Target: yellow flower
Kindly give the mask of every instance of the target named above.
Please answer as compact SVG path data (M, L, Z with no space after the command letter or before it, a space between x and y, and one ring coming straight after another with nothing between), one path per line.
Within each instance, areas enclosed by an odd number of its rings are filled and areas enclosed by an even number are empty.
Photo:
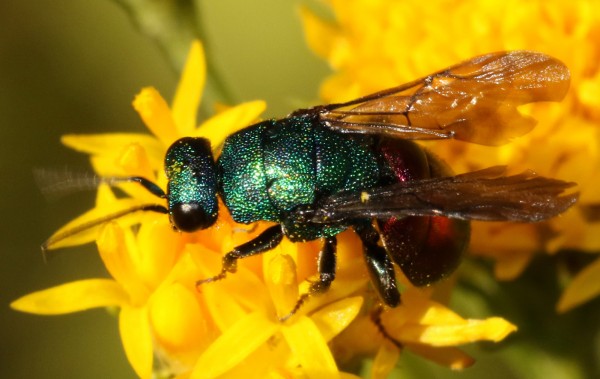
M410 81L474 56L495 51L526 49L540 51L561 59L571 69L572 87L565 100L559 104L536 104L522 110L532 114L539 122L534 131L501 148L480 146L456 141L433 142L425 144L459 173L505 163L514 171L532 169L540 174L578 183L581 194L578 205L560 217L540 224L473 223L471 249L473 254L490 257L496 260L495 272L499 278L510 279L519 275L536 252L553 253L561 249L575 249L595 254L600 251L600 223L597 211L600 200L600 141L599 136L600 110L600 3L592 0L560 1L455 1L329 0L335 16L335 23L324 21L306 9L302 12L308 43L315 52L329 62L335 73L322 84L321 95L326 102L346 100ZM561 299L557 309L565 311L599 294L600 259L574 278Z
M441 304L428 298L433 291L413 288L409 288L402 293L402 305L381 314L381 322L388 335L408 350L432 361L455 370L466 368L473 364L474 360L456 346L484 340L498 342L516 330L515 326L503 319L496 317L492 317L484 320L464 319ZM334 342L333 349L345 353L340 355L340 359L345 360L353 358L355 354L367 354L375 356L372 375L373 378L385 378L396 365L401 352L390 340L383 337L369 315L360 315ZM365 339L365 335L373 336Z
M345 357L366 351L377 352L378 377L384 377L395 364L399 351L384 338L369 319L371 295L367 290L367 276L358 237L349 230L339 235L337 279L326 294L313 297L290 319L283 323L278 320L293 308L300 294L308 291L309 283L303 279L314 275L320 242L292 243L285 239L277 248L263 255L242 260L237 273L221 281L196 288L196 281L219 272L223 254L260 233L267 225L263 223L251 227L235 224L222 205L218 222L210 229L188 234L174 232L166 215L149 212L126 213L143 205L164 202L134 183L123 183L118 186L127 196L118 198L108 186L99 187L95 208L64 226L51 237L51 249L96 241L101 258L113 279L87 279L64 284L24 296L11 304L14 309L43 315L68 313L99 307L119 308L119 330L126 355L139 377L232 378L242 377L303 378L351 378L355 376L340 371L337 364ZM201 44L194 43L171 108L154 88L144 88L132 104L153 135L137 134L115 134L63 137L64 144L90 155L94 169L100 176L144 176L165 189L166 179L163 173L163 157L169 145L181 136L205 136L217 151L226 136L254 121L264 109L264 102L256 101L228 109L196 127L195 120L204 80L204 62ZM464 320L441 305L429 300L430 291L424 291L406 290L403 306L382 315L382 321L391 337L424 356L456 368L471 364L471 359L453 346L479 340L499 340L515 328L504 320ZM92 227L90 222L125 212L124 217ZM68 232L84 226L85 230L74 234ZM365 332L377 338L364 339Z
M302 309L294 318L285 323L278 322L283 310L289 311L298 297L297 269L305 275L315 273L315 267L308 268L308 260L318 254L318 244L292 244L286 241L279 248L264 257L243 259L237 273L222 281L196 288L196 281L213 275L220 270L222 255L234 247L255 237L266 225L247 226L235 224L222 205L219 220L212 228L191 234L174 232L166 215L149 212L130 213L113 221L90 228L91 222L144 205L165 202L134 183L124 183L118 187L128 195L120 198L107 186L99 188L95 208L67 224L51 237L51 249L96 241L102 260L113 279L89 279L68 283L24 296L10 305L16 310L44 315L69 313L97 307L117 307L119 311L119 328L125 352L133 368L141 378L178 376L196 378L231 377L352 377L339 371L327 343L354 319L361 307L362 297L348 297L365 284L365 280L354 280L346 286L337 285L330 293ZM90 155L95 171L102 176L142 176L166 188L163 161L166 150L173 141L184 136L201 136L209 138L217 150L226 136L254 122L266 106L263 101L256 101L229 108L196 127L196 113L204 83L204 58L201 45L196 42L192 48L171 108L154 88L144 88L132 104L153 134L111 134L87 136L64 136L63 143ZM86 230L72 235L72 231L83 226ZM289 256L300 256L295 263Z
M272 375L280 377L336 378L340 376L334 357L327 343L347 326L357 316L362 304L362 297L347 297L358 289L355 280L343 287L344 281L340 282L329 296L319 298L305 307L288 322L282 323L278 318L288 313L298 298L299 291L296 276L296 265L291 256L299 253L303 246L285 240L280 246L264 255L265 283L242 277L237 273L221 285L229 287L229 297L239 297L230 301L216 285L203 288L212 317L218 322L222 333L200 356L190 377L195 379L221 377L225 372L230 378L247 377L263 378ZM241 309L240 305L249 307L250 311Z
M164 202L135 183L123 183L118 186L127 196L118 198L108 186L99 187L95 208L64 226L51 237L51 249L95 241L105 266L113 279L88 279L65 284L27 295L11 303L14 309L37 314L61 314L99 307L119 308L119 326L125 353L139 377L232 378L242 377L303 378L351 378L355 376L339 370L338 363L364 352L376 354L378 370L374 377L385 377L395 364L399 351L377 328L370 318L373 303L358 237L351 230L340 234L338 242L338 264L335 282L327 293L313 297L287 322L278 320L292 309L300 294L306 292L310 283L304 279L315 275L320 241L293 244L285 239L276 249L262 255L242 260L237 273L221 281L196 288L196 281L219 272L223 254L254 237L268 226L264 222L251 227L235 224L222 205L217 223L210 229L188 234L174 232L166 215L149 212L126 213L144 205ZM87 136L64 136L63 143L90 156L95 172L104 177L142 176L166 188L163 161L166 150L172 142L183 136L203 136L209 138L216 153L226 136L253 122L265 108L263 101L252 102L228 109L196 127L195 120L204 80L204 61L200 43L194 43L171 108L154 88L144 88L132 104L152 134L111 134ZM501 319L465 320L430 298L431 292L410 288L405 292L403 305L382 315L381 321L391 338L423 356L455 368L467 366L473 361L454 346L480 340L500 340L516 327ZM113 221L90 227L90 222L121 213L128 214ZM86 230L73 234L68 232L84 226Z

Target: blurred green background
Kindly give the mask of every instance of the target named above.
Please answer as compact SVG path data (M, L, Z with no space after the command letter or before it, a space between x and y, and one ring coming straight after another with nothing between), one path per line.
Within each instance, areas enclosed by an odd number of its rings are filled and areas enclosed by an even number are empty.
M130 378L134 376L122 352L115 318L100 310L55 317L42 317L13 312L7 307L11 300L30 292L77 279L107 276L93 245L62 250L46 264L41 257L39 245L57 228L92 205L94 193L80 193L50 202L42 196L32 176L33 168L87 168L86 158L61 146L58 140L62 134L145 130L129 103L142 86L153 85L169 100L172 96L178 76L155 44L136 30L123 10L114 2L106 0L42 0L32 1L2 0L0 4L0 71L1 195L0 300L2 352L0 356L0 376L10 378ZM310 53L304 43L295 0L229 0L199 1L214 60L237 101L264 99L268 102L267 116L282 116L317 99L319 82L329 73L326 65ZM560 289L551 281L545 294L539 293L541 287L524 287L518 283L499 285L477 274L482 267L470 267L471 287L465 286L456 302L457 308L467 316L476 317L481 309L490 310L490 304L478 304L479 286L491 286L504 294L499 307L517 290L516 304L530 304L540 312L532 315L526 309L501 314L521 325L520 337L510 338L504 350L488 345L468 348L479 361L467 374L457 374L416 359L402 360L402 369L414 369L422 375L413 377L568 378L570 372L591 372L599 367L589 362L600 361L598 324L600 307L597 300L561 318L551 312ZM527 322L538 323L543 318L539 332L556 342L545 351L545 339L527 332ZM535 283L544 285L553 272L534 270L532 274L542 277ZM506 365L504 360L521 355L522 367ZM530 371L526 368L530 360L547 363ZM406 370L399 377L408 377Z

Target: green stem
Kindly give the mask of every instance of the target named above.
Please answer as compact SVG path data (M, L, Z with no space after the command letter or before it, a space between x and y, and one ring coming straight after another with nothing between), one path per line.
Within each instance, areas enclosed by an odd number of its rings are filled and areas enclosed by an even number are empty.
M209 89L211 93L215 95L212 101L206 102L211 104L215 101L221 101L232 105L236 103L236 97L226 83L220 70L215 62L214 57L215 55L211 53L212 49L212 45L208 37L205 32L204 25L202 21L202 16L199 11L195 18L195 26L196 34L201 41L203 42L206 53L207 81L207 89Z
M202 39L206 49L207 81L205 91L205 101L203 101L202 111L204 115L208 114L213 102L218 101L233 104L235 99L222 77L214 62L210 49L200 22L201 18L198 10L193 0L173 0L169 1L151 0L115 0L127 13L132 21L141 32L154 40L165 55L176 72L180 73L185 62L191 44L194 39Z

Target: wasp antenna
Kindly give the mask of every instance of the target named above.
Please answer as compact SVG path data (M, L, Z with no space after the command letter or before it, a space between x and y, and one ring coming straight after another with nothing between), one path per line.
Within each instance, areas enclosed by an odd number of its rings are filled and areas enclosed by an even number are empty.
M98 177L86 171L77 171L65 168L61 169L37 168L33 170L33 176L38 186L45 197L50 200L55 200L72 193L87 190L94 190L99 186L100 182Z
M41 245L41 248L44 261L47 262L48 251L57 243L66 239L67 238L95 227L107 222L118 219L129 214L141 211L147 211L160 213L164 214L168 214L168 209L162 205L156 204L144 204L142 205L136 206L98 218L98 219L93 220L56 234L52 236Z
M124 177L110 176L105 177L99 176L83 171L77 171L66 169L34 169L33 174L38 186L46 197L52 199L56 199L68 194L84 190L93 190L97 189L99 185L104 184L113 187L121 183L132 182L138 183L152 194L160 198L165 198L166 196L163 190L157 185L151 181L143 177L135 176Z
M139 183L140 185L154 195L160 198L166 198L166 194L158 185L151 181L143 177L135 176L130 177L100 177L101 183L106 184L110 186L114 186L120 183L133 182Z

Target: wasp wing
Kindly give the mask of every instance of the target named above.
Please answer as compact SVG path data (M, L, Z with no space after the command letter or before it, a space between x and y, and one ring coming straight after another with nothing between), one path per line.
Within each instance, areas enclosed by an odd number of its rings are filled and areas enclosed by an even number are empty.
M343 193L332 195L323 199L314 207L298 210L297 218L305 222L324 224L342 222L349 219L380 218L415 216L440 216L468 220L535 222L551 218L563 212L576 202L578 193L565 194L566 190L576 184L539 176L531 171L526 171L520 174L507 176L505 166L496 166L485 169L455 176L434 178L410 181L366 190L360 193Z
M372 94L349 102L318 107L320 118L328 127L341 132L386 134L408 139L426 139L451 138L486 145L500 145L528 132L535 126L535 120L519 112L518 106L532 102L547 101L560 101L565 95L569 87L570 75L566 66L556 59L542 53L527 51L493 53L477 57L407 84Z

